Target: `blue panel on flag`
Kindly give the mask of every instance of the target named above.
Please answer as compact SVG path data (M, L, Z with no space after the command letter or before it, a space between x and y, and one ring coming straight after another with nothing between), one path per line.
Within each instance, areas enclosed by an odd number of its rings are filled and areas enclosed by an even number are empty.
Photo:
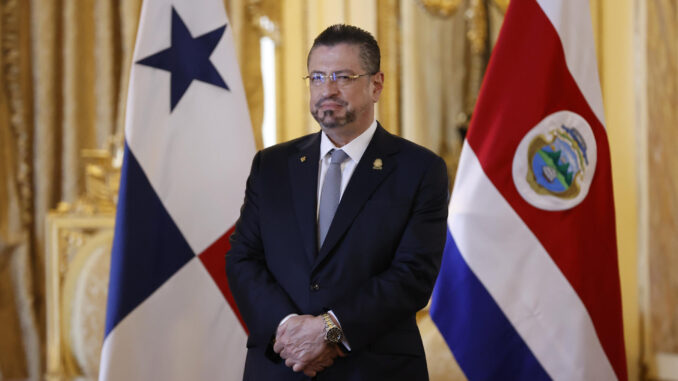
M469 267L461 255L449 231L440 272L432 297L431 317L442 334L460 366L469 380L526 380L535 381L551 379L540 364L494 300Z
M139 164L126 144L123 162L111 263L110 281L105 331L106 335L128 314L155 291L185 264L196 256L193 252L152 187Z

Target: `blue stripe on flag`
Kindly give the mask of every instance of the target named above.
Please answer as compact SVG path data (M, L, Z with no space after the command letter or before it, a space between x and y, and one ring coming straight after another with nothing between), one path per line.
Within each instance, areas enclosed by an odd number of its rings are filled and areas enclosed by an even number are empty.
M185 264L196 256L193 252L152 187L141 167L126 143L121 178L114 239L112 251L110 279L105 331L106 336L128 314L156 290Z
M534 381L551 379L540 364L492 297L466 263L449 231L440 272L433 292L430 315L448 344L461 368L469 380L527 380Z

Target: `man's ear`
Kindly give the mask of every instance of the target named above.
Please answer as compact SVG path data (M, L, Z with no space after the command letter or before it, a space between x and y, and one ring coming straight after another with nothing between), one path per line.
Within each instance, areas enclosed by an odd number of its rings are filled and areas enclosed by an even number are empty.
M374 103L377 103L380 97L380 95L383 89L384 77L384 76L383 72L378 72L372 76L372 98Z

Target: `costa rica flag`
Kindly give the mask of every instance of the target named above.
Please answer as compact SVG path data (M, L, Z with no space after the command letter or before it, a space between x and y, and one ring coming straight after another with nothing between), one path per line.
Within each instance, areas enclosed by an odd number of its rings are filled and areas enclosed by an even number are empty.
M469 380L627 380L610 159L588 2L581 0L512 0L491 58L462 152L449 209L448 238L440 274L433 293L431 316Z

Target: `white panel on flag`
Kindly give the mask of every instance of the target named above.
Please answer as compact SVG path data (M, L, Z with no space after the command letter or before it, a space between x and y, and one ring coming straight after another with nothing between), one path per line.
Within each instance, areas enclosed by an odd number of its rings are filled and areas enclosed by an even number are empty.
M107 380L153 380L174 381L197 380L241 380L245 358L246 335L236 316L197 256L187 264L121 322L106 339L102 353L101 375L105 374ZM224 367L227 362L231 367Z
M540 6L556 30L562 43L568 68L583 95L601 123L605 125L604 113L596 57L596 52L593 39L593 32L590 14L589 1L583 0L568 0L567 7L565 2L548 0L537 0Z

